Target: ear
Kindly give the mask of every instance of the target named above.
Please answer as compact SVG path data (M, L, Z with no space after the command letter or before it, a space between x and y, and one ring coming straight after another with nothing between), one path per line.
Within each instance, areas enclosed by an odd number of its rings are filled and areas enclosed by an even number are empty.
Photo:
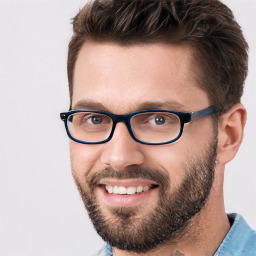
M218 154L217 158L218 162L224 165L230 161L235 157L243 139L244 129L247 115L246 110L242 104L239 103L234 105L225 113L219 118L218 132Z

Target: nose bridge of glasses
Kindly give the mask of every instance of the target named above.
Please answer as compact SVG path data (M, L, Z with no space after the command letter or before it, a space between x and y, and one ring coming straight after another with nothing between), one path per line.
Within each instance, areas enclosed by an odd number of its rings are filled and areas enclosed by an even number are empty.
M126 115L113 115L111 116L114 124L116 124L120 122L122 122L126 124L127 128L130 128L128 127L130 116L132 115L128 114Z
M113 115L112 113L111 117L113 121L113 127L111 135L111 138L113 134L116 127L116 124L120 122L124 123L127 129L130 134L132 138L133 136L131 128L130 123L129 121L132 116L131 114L121 115Z

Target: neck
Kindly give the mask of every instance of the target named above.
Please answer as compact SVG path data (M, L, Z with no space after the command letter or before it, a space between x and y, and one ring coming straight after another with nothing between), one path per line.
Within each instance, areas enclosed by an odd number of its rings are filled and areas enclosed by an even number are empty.
M179 240L169 241L159 246L153 250L144 254L125 251L113 248L113 256L145 256L143 255L157 256L161 255L165 256L212 256L216 251L230 229L230 224L224 208L223 189L223 175L215 175L220 178L215 179L210 195L204 207L197 215L192 218L183 235Z

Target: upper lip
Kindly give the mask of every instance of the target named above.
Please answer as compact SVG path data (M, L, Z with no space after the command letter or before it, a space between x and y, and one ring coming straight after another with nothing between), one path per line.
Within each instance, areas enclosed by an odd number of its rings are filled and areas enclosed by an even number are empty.
M122 179L124 180L118 179L113 179L107 178L109 179L105 179L100 182L100 185L120 186L126 187L130 187L147 186L157 186L159 185L155 182L151 180L139 179Z

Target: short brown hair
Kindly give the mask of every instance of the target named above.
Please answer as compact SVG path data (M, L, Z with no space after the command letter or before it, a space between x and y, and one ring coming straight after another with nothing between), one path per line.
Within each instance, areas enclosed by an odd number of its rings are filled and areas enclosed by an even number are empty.
M72 101L73 85L73 74L76 61L79 52L82 46L87 40L91 40L99 42L112 42L123 46L142 43L149 43L186 44L193 48L195 62L194 66L198 71L198 85L208 93L211 103L217 106L220 112L223 112L234 104L239 102L243 93L243 87L245 79L247 75L248 63L248 56L247 54L248 46L244 38L240 27L234 18L232 11L225 5L218 0L96 0L87 4L76 16L73 21L73 29L74 33L69 45L68 59L68 63L67 67L70 93L70 98Z

